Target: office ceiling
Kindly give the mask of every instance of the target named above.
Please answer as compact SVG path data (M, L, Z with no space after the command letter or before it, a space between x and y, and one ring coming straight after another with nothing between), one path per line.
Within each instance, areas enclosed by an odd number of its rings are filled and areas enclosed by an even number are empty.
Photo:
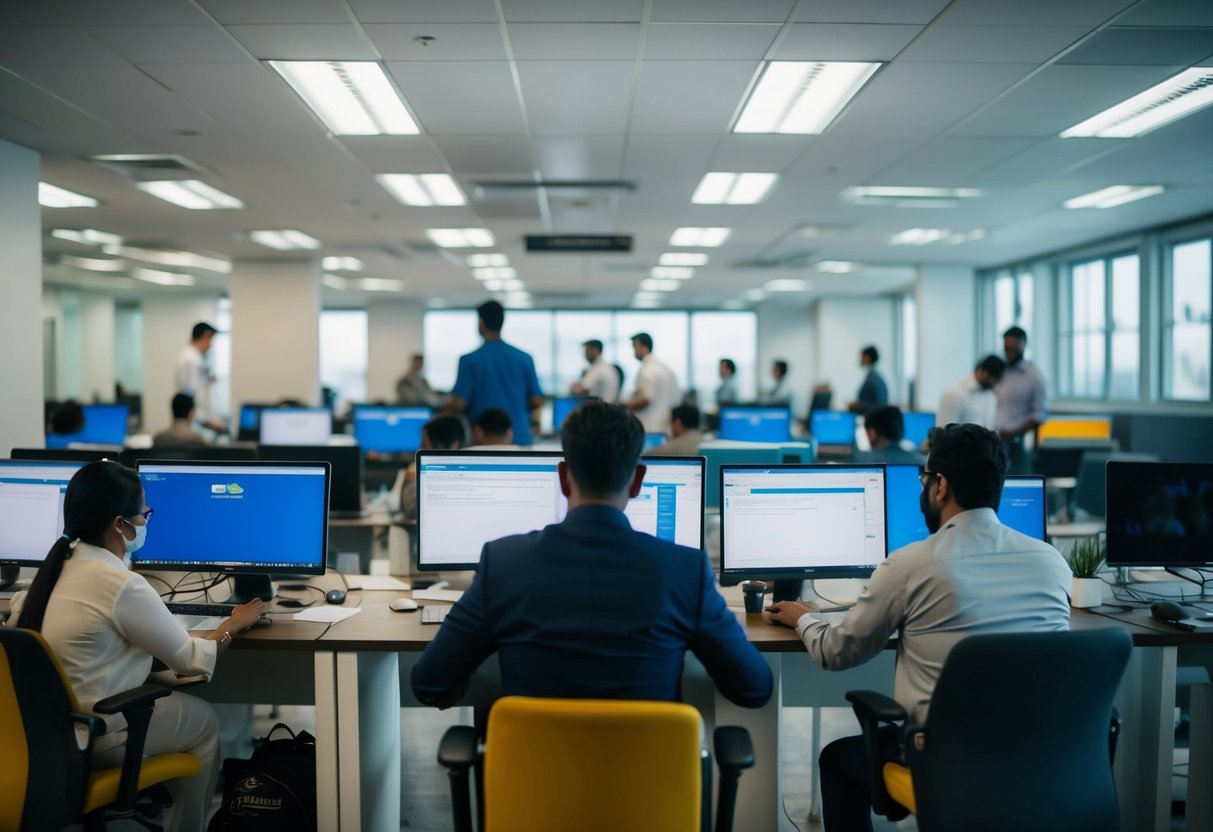
M666 306L717 306L777 278L810 278L812 294L885 292L906 285L917 263L993 265L1213 211L1213 106L1136 139L1058 138L1060 131L1191 66L1213 66L1213 3L1204 0L333 0L6 0L0 7L0 137L42 153L44 180L103 200L96 209L43 209L44 228L93 228L122 235L132 244L215 253L238 259L292 258L247 240L249 229L297 228L323 241L322 254L350 254L366 260L368 276L404 280L402 295L458 306L485 295L458 253L438 252L424 236L426 227L488 226L540 305L626 305L679 226L726 226L735 230ZM765 60L883 61L885 65L822 136L739 135L728 129ZM384 63L422 127L418 136L331 136L264 59L380 60ZM84 158L113 153L176 153L203 169L200 179L245 201L244 210L191 211L136 190L133 180ZM859 184L980 188L983 195L956 207L913 209L849 204L839 193ZM751 206L693 205L690 196L705 171L777 171L781 181L765 202ZM374 173L452 173L470 199L464 208L406 208L376 183ZM635 235L632 254L577 255L524 254L522 235L545 232ZM1105 210L1062 210L1061 201L1110 185L1166 185L1160 196ZM627 180L635 191L493 191L478 199L475 183L485 181ZM893 246L889 236L914 226L986 231L983 238L957 245ZM45 236L49 280L74 280L75 270L52 263L64 254L90 256L96 249ZM821 274L812 265L819 260L858 260L868 267L853 274ZM117 277L89 275L89 285L148 288ZM223 287L225 278L199 272L199 286ZM370 297L327 290L330 304Z

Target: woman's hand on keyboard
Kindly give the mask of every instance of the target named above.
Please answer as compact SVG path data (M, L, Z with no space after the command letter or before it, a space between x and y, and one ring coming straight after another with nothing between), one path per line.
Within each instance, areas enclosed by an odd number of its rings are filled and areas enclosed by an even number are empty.
M255 625L263 615L269 614L272 605L259 599L255 599L244 604L234 607L231 615L228 620L231 624L233 633L239 633Z

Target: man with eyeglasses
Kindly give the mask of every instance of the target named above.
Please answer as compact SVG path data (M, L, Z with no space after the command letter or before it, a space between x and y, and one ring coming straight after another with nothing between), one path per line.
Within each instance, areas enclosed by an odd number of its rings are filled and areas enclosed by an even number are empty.
M1057 631L1069 629L1071 571L1056 548L1003 526L996 515L1008 466L1006 450L997 434L975 424L953 424L930 430L920 506L931 536L894 552L877 567L853 608L836 624L816 614L816 605L782 601L770 607L770 620L795 628L812 659L829 671L860 665L882 652L889 638L898 633L894 696L916 724L926 724L931 694L948 653L964 637L978 633L1017 631ZM831 742L821 753L823 819L826 830L872 829L865 749L861 736ZM890 759L900 756L896 728L887 725L881 738L881 753Z

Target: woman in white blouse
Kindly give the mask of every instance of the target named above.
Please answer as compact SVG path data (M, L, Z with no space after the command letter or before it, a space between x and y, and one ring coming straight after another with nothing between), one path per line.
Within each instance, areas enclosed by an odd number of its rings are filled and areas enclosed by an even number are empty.
M53 545L27 593L19 593L12 602L15 625L41 632L58 658L83 710L89 711L97 701L145 683L155 657L179 675L212 675L218 654L224 651L236 634L255 624L269 606L258 600L239 606L213 633L193 638L175 619L142 575L129 570L129 554L142 547L153 511L146 504L138 474L114 462L95 462L80 469L68 484L64 505L65 532ZM218 723L211 707L206 701L175 691L155 704L144 752L150 755L179 751L195 754L203 764L201 776L167 782L174 804L167 828L177 830L206 830L208 809L217 778ZM94 744L93 765L98 768L122 765L126 725L121 715L106 716L107 730Z

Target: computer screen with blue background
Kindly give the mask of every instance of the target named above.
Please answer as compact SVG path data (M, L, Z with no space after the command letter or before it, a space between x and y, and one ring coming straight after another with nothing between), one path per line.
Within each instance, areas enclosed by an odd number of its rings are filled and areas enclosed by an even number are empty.
M656 433L646 433L643 450L647 451L660 446L666 442L667 438L666 434Z
M54 542L63 532L63 502L68 482L82 465L72 463L9 461L0 461L0 564L37 567L42 562Z
M120 446L124 444L129 418L129 407L125 405L84 405L82 408L84 416L84 426L81 431L73 434L51 434L46 437L47 447L62 448L74 443L111 445Z
M927 412L917 412L909 411L903 413L904 431L904 438L912 443L916 448L924 442L930 429L935 426L936 414Z
M330 410L319 408L271 408L262 410L260 420L260 443L278 445L319 445L327 443L331 436L332 428L332 419Z
M816 410L812 412L810 422L810 432L818 441L819 445L834 445L853 446L855 442L856 422L856 415L848 412Z
M554 397L552 407L552 415L553 433L558 435L564 420L584 399L580 397Z
M719 411L718 437L723 440L762 442L784 442L790 440L791 417L789 409L785 407L746 407L722 406Z
M416 451L421 445L421 429L432 417L432 409L421 407L358 405L354 409L354 434L359 446L365 451L373 451L381 453L404 453Z

